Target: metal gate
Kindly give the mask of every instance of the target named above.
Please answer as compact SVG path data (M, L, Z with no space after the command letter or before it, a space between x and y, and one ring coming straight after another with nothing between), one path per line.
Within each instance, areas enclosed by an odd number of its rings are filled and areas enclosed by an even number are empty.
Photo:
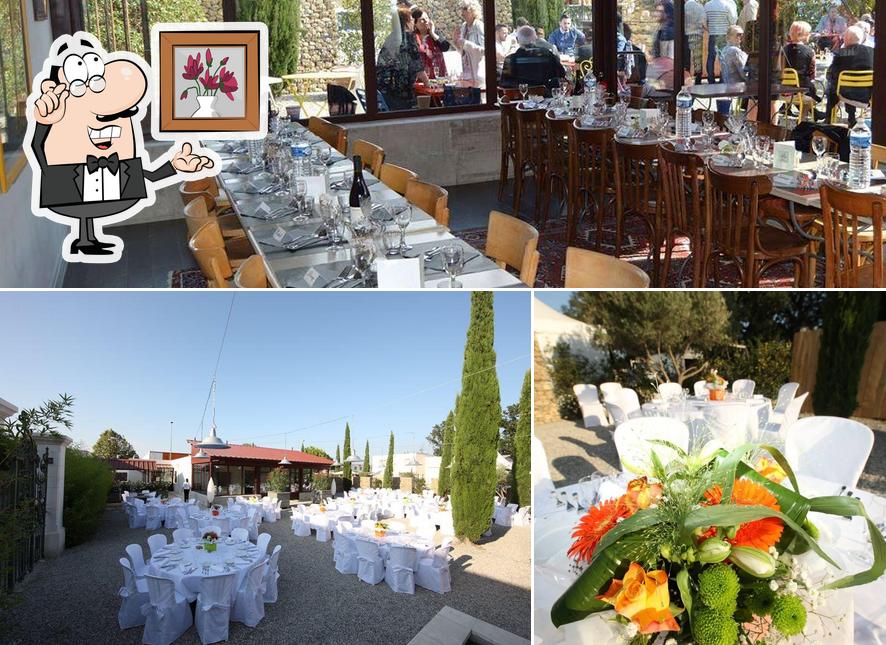
M4 438L10 443L0 448L0 574L2 578L2 593L7 593L33 569L34 563L43 557L44 547L48 460L48 447L40 456L35 439L29 431L19 436L11 436Z

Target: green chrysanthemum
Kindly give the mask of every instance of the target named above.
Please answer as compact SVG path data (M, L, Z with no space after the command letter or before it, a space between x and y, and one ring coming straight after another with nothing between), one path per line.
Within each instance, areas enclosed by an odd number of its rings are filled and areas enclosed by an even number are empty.
M789 636L795 635L801 633L806 623L806 610L799 596L792 594L786 594L777 598L773 604L771 612L773 626L783 634Z
M734 645L738 639L738 624L728 615L719 610L708 607L703 607L694 612L692 623L693 635L697 645Z
M761 617L768 615L772 612L773 606L777 598L775 593L768 589L756 591L750 599L748 606L751 611L756 615Z
M738 576L730 565L718 564L705 568L698 576L699 590L699 597L706 606L717 609L724 613L731 615L736 609L737 599L740 586Z

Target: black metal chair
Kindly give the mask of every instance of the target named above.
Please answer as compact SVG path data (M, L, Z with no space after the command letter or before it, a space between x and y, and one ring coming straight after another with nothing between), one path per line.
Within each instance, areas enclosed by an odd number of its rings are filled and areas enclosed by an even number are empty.
M326 88L327 94L327 100L330 116L345 115L356 114L357 97L346 88L339 85L331 84L327 84Z

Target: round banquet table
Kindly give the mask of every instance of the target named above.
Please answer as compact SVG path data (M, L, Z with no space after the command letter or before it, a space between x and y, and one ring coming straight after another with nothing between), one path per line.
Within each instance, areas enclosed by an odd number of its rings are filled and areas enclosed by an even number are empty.
M361 528L356 530L351 534L361 539L369 540L378 544L382 553L386 555L387 547L394 545L398 545L409 546L415 549L418 559L431 557L435 548L434 543L418 536L401 529L393 523L388 523L388 528L385 535L381 537L376 536L373 530Z
M200 582L203 577L233 572L237 574L235 588L239 588L247 571L253 565L265 557L255 545L249 542L238 542L229 539L218 541L216 552L208 553L202 549L202 541L189 541L180 547L174 544L168 545L148 561L148 572L153 575L170 579L175 583L176 591L191 601L195 600L200 589Z
M663 416L676 419L688 424L703 423L710 429L712 435L720 440L728 447L736 446L748 440L755 440L759 438L759 432L765 428L771 412L771 400L758 394L748 399L729 399L721 401L713 401L706 397L689 397L683 400L666 401L658 399L642 404L643 416Z
M599 478L588 484L576 484L559 488L547 499L536 500L537 519L534 530L534 644L541 645L554 643L601 644L623 642L620 627L611 620L612 612L605 611L557 629L550 620L550 610L556 600L577 577L566 554L572 540L570 534L582 515L556 500L577 500L583 506L617 496L623 492L628 478L623 475ZM808 621L812 631L806 635L806 641L824 645L863 643L867 645L886 645L886 576L869 584L825 593L816 613L830 617L820 622ZM798 557L809 569L813 584L828 575L838 578L867 569L871 566L871 545L864 520L858 516L850 519L811 512L810 517L822 533L818 543L842 568L837 570L811 552ZM814 497L842 494L840 485L813 477L797 475L801 494ZM886 532L886 498L865 491L853 490L852 494L862 500L872 520Z
M198 526L200 531L204 531L210 526L218 526L223 534L230 534L231 530L236 527L238 522L243 519L244 515L234 511L222 510L218 516L214 516L208 511L204 511L192 517L197 520Z

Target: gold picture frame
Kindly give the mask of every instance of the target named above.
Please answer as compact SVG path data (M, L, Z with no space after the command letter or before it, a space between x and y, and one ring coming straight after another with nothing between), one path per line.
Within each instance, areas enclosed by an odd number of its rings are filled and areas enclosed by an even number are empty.
M27 99L33 77L30 58L26 0L0 4L0 11L5 11L17 7L19 11L18 17L8 13L6 23L10 29L10 34L0 33L0 47L9 47L10 42L16 50L21 44L21 51L13 51L11 55L3 53L3 61L11 61L10 65L21 65L24 76L19 73L14 75L15 81L22 81L21 86L12 87L15 97L4 96L0 97L0 156L0 193L7 193L27 163L22 146L26 125ZM16 125L17 147L8 148L10 121ZM21 41L15 39L14 34L20 26ZM12 113L8 112L10 104L12 100ZM4 90L7 94L10 89L4 86Z

